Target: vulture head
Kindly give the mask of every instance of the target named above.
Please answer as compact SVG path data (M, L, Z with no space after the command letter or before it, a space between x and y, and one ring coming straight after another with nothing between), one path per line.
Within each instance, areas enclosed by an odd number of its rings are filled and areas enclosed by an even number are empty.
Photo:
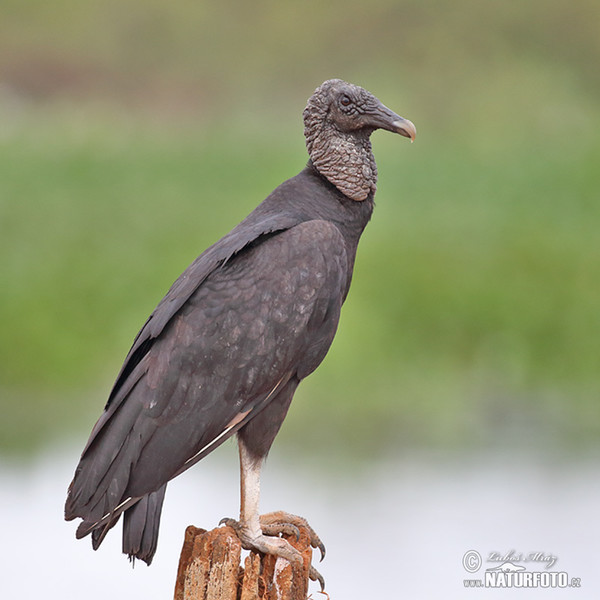
M308 152L313 166L340 191L352 200L363 201L376 190L377 170L371 147L370 136L376 129L384 129L409 138L413 141L416 135L416 129L412 122L399 116L384 105L367 90L339 79L326 80L310 97L303 113L304 123L304 131Z

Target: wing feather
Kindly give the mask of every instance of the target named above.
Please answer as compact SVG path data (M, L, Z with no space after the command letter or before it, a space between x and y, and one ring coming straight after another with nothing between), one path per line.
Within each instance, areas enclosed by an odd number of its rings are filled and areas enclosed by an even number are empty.
M262 410L274 393L294 377L300 379L316 368L326 354L336 330L348 276L348 262L343 237L333 223L313 219L242 245L234 252L220 253L221 263L209 272L206 264L218 264L210 250L182 276L159 305L136 340L118 380L111 401L93 431L71 485L66 508L66 518L83 517L84 532L93 530L101 522L112 526L119 513L135 500L162 488L166 482L205 456ZM126 364L152 338L143 355L131 369Z

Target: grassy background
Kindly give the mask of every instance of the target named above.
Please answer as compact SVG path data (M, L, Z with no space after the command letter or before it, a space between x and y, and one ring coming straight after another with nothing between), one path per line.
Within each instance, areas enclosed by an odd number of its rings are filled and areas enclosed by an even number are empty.
M295 174L306 162L300 114L307 97L322 80L336 75L368 87L396 112L414 121L420 133L415 144L379 131L373 140L380 173L376 213L361 242L353 286L331 354L300 390L281 437L283 445L379 452L397 445L455 447L538 444L574 449L594 447L600 431L600 205L600 40L597 35L600 7L594 2L399 2L275 3L146 1L25 3L5 0L0 30L0 239L2 290L0 297L0 451L17 453L34 449L70 431L82 432L97 418L113 379L138 329L172 282L194 257L239 221L282 180Z

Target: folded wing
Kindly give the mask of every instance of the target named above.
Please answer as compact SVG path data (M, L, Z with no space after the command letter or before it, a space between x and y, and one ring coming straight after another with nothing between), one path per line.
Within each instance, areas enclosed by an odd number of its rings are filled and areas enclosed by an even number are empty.
M178 282L190 292L166 320L167 295L148 322L162 320L164 326L153 332L141 330L108 403L93 431L70 486L65 511L66 519L82 518L78 536L93 532L96 547L124 510L130 511L125 524L141 520L136 530L147 528L142 543L154 553L165 483L211 451L261 411L292 377L300 380L316 368L328 350L336 330L348 276L348 264L343 237L330 222L315 220L301 223L290 228L261 235L202 276L198 284L187 270ZM171 289L172 300L181 297Z

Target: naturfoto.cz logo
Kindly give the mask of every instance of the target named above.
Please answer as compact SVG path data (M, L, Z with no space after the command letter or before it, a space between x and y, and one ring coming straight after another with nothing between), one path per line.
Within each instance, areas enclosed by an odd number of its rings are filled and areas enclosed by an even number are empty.
M545 563L547 569L554 565L558 559L554 555L541 552L532 552L526 555L512 551L503 555L497 552L492 552L488 555L487 562L502 563L497 566L487 568L479 579L463 579L464 586L469 588L581 588L581 578L571 577L564 571L535 570L529 571L526 566L516 563L523 562L538 564ZM480 553L475 550L469 550L463 555L462 564L464 569L469 573L476 573L481 569L483 561Z

